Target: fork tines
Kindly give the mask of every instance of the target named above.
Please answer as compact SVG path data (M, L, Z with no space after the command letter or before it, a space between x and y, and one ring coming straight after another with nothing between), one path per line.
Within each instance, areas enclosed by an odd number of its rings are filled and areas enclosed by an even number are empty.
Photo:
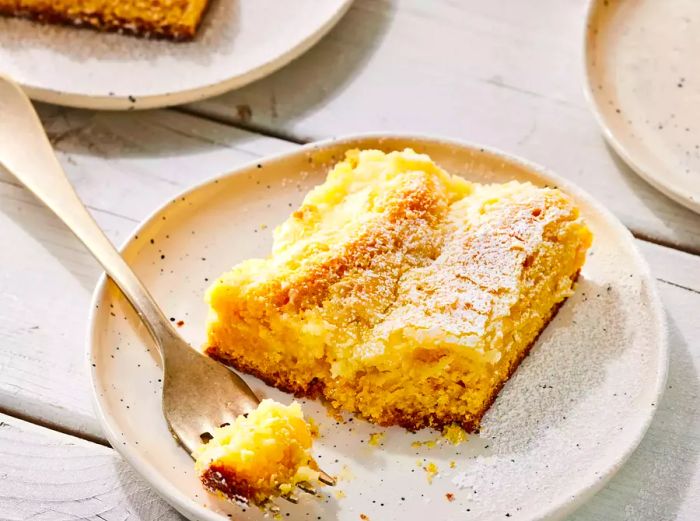
M299 501L299 497L296 495L290 492L290 493L282 495L281 497L290 502L296 505Z
M333 477L329 475L323 471L319 471L319 473L318 480L323 483L329 486L335 486L337 482L336 478Z
M297 487L304 492L314 495L318 495L318 493L316 489L309 483L304 481L302 482L297 483Z

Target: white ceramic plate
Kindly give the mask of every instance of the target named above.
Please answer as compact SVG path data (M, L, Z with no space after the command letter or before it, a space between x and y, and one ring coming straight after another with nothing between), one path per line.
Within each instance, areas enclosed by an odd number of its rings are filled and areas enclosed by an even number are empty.
M596 237L574 296L567 301L485 417L482 432L460 445L412 446L413 442L439 439L437 433L424 430L414 435L400 428L384 429L354 418L339 424L315 401L303 401L305 412L321 425L315 451L323 468L341 479L324 502L307 497L297 506L280 502L293 519L358 520L361 513L374 520L422 521L426 519L559 519L582 503L609 479L639 443L652 417L665 379L667 359L664 321L652 277L626 229L586 194L553 174L509 156L463 144L429 138L363 136L311 145L246 167L196 187L171 201L145 221L123 248L124 255L174 322L183 321L180 331L194 346L203 343L206 309L202 296L210 281L242 259L268 254L272 231L300 202L307 191L323 180L329 167L348 147L398 149L408 146L428 153L447 170L477 181L529 180L540 185L557 185L575 197ZM261 513L212 498L198 484L190 458L172 439L161 413L159 360L145 331L115 287L103 280L95 292L88 349L98 413L110 442L159 493L189 518L215 520L228 513L237 519L261 519ZM247 376L257 394L288 402L292 398ZM440 471L430 485L423 467L433 461ZM378 447L368 443L370 433L386 434Z
M150 40L60 26L47 26L25 20L0 17L0 70L22 84L33 99L61 105L95 109L144 109L186 103L216 95L259 79L286 64L312 46L336 23L350 6L351 0L212 0L195 41L178 43Z
M610 145L639 175L668 196L696 212L700 212L700 68L697 63L700 46L700 2L694 0L592 0L589 6L585 38L585 65L587 94L599 122Z

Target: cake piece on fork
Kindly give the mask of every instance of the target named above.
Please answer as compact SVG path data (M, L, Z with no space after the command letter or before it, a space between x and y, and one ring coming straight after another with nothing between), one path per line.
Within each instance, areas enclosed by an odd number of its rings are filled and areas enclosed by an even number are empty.
M281 495L290 496L297 486L310 490L311 484L323 478L311 454L312 440L311 426L304 420L300 405L296 403L286 406L269 399L264 399L257 408L246 415L238 417L233 424L224 426L212 433L213 438L199 447L193 456L197 459L195 466L202 482L208 490L230 499L262 505L267 504L272 497Z

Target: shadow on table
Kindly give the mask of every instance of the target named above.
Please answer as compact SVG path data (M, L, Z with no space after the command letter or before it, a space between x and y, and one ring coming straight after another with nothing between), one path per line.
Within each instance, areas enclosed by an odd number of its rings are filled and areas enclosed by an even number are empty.
M220 117L222 109L231 120L253 130L269 131L279 135L279 129L289 129L297 119L303 119L304 115L323 106L355 78L359 76L379 46L393 20L397 5L396 0L389 0L381 2L355 2L349 11L331 31L316 45L302 56L273 74L250 85L219 97L215 102L217 108L216 117ZM194 108L199 114L207 114L213 104L204 102L189 105L187 110ZM294 134L292 141L309 141L318 137ZM284 98L278 98L276 93L284 93ZM372 104L368 103L364 109L369 109Z
M124 111L118 112L81 110L39 103L35 105L54 150L67 156L67 163L74 163L82 158L119 161L137 158L166 159L190 158L200 153L220 153L223 160L219 166L220 172L237 166L235 161L226 161L226 154L243 156L243 160L251 161L268 151L253 147L250 142L261 140L261 136L230 126L219 124L199 117L167 110ZM123 168L115 164L115 169Z
M276 129L287 128L296 119L324 104L361 72L384 35L396 8L395 1L355 5L330 33L304 55L275 73L235 92L236 103L230 107L231 121L253 131L278 133ZM254 151L248 142L261 139L258 134L206 120L187 114L192 106L172 111L97 112L64 108L38 103L38 109L54 147L64 153L94 156L109 159L127 159L133 157L175 157L213 149L249 151L251 160L269 151ZM220 171L234 168L236 164L222 162ZM206 104L196 105L198 113L207 114ZM278 91L286 93L284 99L275 98ZM224 95L220 104L228 103ZM289 141L300 141L296 136Z
M691 438L690 425L700 421L700 407L696 398L700 393L699 377L687 344L673 319L669 317L669 333L670 357L668 378L665 391L654 419L644 439L625 465L609 484L572 517L571 521L596 519L664 520L676 519L676 515L691 484L698 457ZM611 512L610 503L619 509Z
M27 253L31 255L38 255L39 250L44 250L62 264L65 269L69 272L88 294L92 292L100 274L100 270L97 263L86 264L79 252L83 249L82 245L68 229L60 224L51 211L26 190L13 176L0 168L0 188L2 192L0 199L0 219L7 218L15 226L27 235L27 240L20 245L15 244L11 247L27 248Z
M296 145L253 133L266 125L276 128L288 127L295 119L325 103L360 73L381 41L396 7L394 1L356 5L330 34L306 54L278 72L236 92L237 105L230 108L236 119L252 132L185 113L188 109L121 112L100 112L72 109L38 103L37 108L52 143L65 164L74 165L74 174L89 177L92 183L108 183L125 171L136 171L138 176L157 178L164 197L194 182L235 168L241 164ZM95 174L92 159L111 162L108 167ZM129 161L142 158L159 162L155 168ZM276 100L276 85L285 85L285 99Z

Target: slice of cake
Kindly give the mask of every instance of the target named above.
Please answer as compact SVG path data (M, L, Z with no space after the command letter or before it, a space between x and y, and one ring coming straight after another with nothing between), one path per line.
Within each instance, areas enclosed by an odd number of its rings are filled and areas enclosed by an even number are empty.
M295 403L285 406L267 398L253 411L246 416L240 416L230 425L217 429L209 442L200 446L194 455L196 459L195 467L203 483L208 490L239 501L263 504L272 496L290 493L297 484L317 480L319 473L311 455L312 437L309 425L305 422L299 404Z
M301 395L322 396L335 408L357 413L381 425L398 424L410 429L458 424L469 431L477 431L482 416L573 287L592 237L573 201L561 191L525 183L478 185L444 172L429 157L407 150L386 154L378 150L349 151L344 161L334 167L325 182L308 193L301 207L275 231L271 256L245 261L217 280L208 291L209 314L207 354L281 389Z
M189 40L194 37L209 0L28 0L0 0L0 14L25 17L48 23L57 23L90 27L101 30L127 33L143 36L161 37L176 40Z

